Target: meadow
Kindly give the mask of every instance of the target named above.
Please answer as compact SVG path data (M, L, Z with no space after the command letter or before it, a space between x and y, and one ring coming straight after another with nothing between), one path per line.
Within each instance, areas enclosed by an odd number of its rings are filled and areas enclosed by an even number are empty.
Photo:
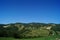
M60 36L51 36L47 37L43 37L37 38L32 38L24 39L26 38L20 39L10 38L4 37L0 37L0 40L56 40L60 40L59 37L60 39Z

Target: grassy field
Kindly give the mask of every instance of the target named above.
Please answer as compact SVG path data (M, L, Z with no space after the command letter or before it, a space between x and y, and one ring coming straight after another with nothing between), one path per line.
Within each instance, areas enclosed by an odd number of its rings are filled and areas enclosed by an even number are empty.
M23 39L16 39L12 38L0 37L0 40L57 40L55 39L60 37L58 36L51 36L47 37L35 38Z

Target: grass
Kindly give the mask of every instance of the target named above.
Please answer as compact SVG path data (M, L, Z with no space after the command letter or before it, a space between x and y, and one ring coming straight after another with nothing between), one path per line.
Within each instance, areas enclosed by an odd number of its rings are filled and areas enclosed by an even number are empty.
M58 36L51 36L47 37L35 38L23 39L16 39L12 38L0 37L0 40L57 40L55 39L60 37Z
M52 37L54 36L50 37L52 36L48 37L44 37L38 38L26 39L20 39L23 40L56 40L56 37Z
M0 40L14 40L14 38L12 38L0 37Z

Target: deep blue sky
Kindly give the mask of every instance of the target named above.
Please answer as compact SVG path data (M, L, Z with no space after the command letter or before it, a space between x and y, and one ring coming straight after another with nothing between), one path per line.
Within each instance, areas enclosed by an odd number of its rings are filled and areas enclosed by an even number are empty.
M58 0L0 0L0 23L8 23L21 22L26 22L24 23L31 22L36 22L49 23L60 23L60 1Z

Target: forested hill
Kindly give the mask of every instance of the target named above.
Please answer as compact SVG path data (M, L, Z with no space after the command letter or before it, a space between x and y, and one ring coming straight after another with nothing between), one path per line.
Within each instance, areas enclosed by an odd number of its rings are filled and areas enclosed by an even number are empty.
M37 37L41 37L53 35L60 35L60 24L48 23L50 24L44 23L12 23L8 24L0 24L0 37L11 37L20 38L24 38Z

